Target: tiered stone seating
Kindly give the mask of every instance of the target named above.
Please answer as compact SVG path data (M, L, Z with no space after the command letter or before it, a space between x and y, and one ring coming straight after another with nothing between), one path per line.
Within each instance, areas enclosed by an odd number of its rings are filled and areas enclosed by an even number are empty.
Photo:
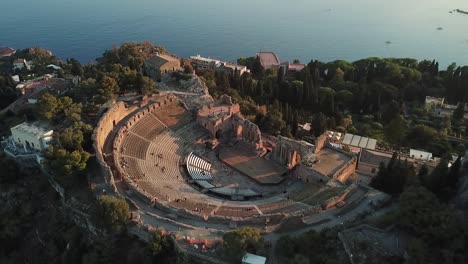
M150 114L148 114L142 118L129 130L136 134L150 141L151 141L156 137L165 129L166 129L165 125L160 122Z
M282 200L280 201L267 204L259 205L258 207L262 212L263 214L267 214L277 212L279 208L280 209L283 208L293 203L293 201L289 200Z
M212 177L210 173L211 167L211 163L208 162L200 158L192 153L190 153L187 159L187 169L192 179L197 180L195 181L208 180L212 180Z
M120 162L125 162L126 165L122 167L123 169L127 174L129 178L135 181L137 181L142 178L143 174L140 167L138 163L138 160L130 157L122 157L120 160ZM121 164L118 165L121 166Z
M121 153L124 155L137 158L140 159L145 159L146 157L146 152L149 147L150 143L149 142L142 139L137 136L130 133L128 133L123 140L122 144L121 145Z
M164 132L157 136L153 142L150 146L147 153L147 157L145 161L141 163L141 166L145 168L151 176L151 179L156 180L172 181L182 179L182 175L179 168L179 163L180 157L174 150L178 148L178 144L175 138L172 137L171 132Z
M211 212L215 207L216 206L205 203L192 202L190 199L181 198L177 198L177 199L172 200L169 204L174 207L181 209L185 209L185 210L189 211L206 215L209 215Z
M203 128L197 123L193 122L181 128L176 131L177 136L181 137L182 138L186 141L191 143L196 141L206 135L207 135L207 131Z
M250 207L238 207L226 206L222 206L219 208L213 213L218 216L233 217L238 217L240 218L245 217L249 217L253 216L258 215L258 211L253 207L249 206Z

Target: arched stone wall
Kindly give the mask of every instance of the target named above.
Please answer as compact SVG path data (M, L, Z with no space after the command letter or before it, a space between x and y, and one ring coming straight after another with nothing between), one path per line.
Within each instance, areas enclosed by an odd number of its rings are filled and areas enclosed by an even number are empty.
M115 124L119 123L122 119L128 115L131 110L127 108L123 102L113 102L109 102L104 105L110 105L107 110L100 119L96 127L93 132L92 138L93 142L93 146L96 154L96 159L100 167L105 180L109 185L115 189L114 180L113 174L111 168L107 164L104 159L104 145L107 138L114 128Z

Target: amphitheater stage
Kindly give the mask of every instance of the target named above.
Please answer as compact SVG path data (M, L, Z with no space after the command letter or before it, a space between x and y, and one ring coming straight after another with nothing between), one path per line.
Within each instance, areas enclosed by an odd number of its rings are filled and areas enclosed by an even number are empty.
M270 185L280 183L287 178L281 175L286 174L287 170L274 162L264 158L258 157L256 153L246 150L238 146L232 147L224 147L219 150L219 159L233 168L261 184L266 184Z

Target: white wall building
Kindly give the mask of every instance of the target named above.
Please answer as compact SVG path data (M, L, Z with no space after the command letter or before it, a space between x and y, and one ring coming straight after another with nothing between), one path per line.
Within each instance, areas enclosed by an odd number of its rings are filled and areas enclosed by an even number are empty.
M38 151L42 151L46 149L52 139L53 130L49 129L46 125L36 122L37 123L27 123L25 122L11 128L12 137L14 144L22 147L25 152Z
M266 262L266 258L262 256L254 255L255 254L246 253L242 259L242 264L265 264Z
M425 160L427 161L433 159L432 153L431 153L424 151L414 149L410 149L410 156L415 159L420 160Z
M194 56L190 56L190 58L194 67L195 67L198 69L209 69L213 70L218 66L220 65L221 61L218 60L200 56L201 55L198 55Z

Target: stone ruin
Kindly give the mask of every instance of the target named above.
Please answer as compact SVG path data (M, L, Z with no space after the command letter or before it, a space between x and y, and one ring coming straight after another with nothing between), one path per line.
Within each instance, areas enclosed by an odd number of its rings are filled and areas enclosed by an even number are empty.
M276 144L271 153L270 158L271 159L285 166L290 170L292 170L294 176L301 179L305 182L310 182L314 181L327 182L331 179L334 179L344 183L355 171L357 163L357 159L354 155L332 147L329 143L326 134L326 132L316 139L316 144L314 145L304 141L299 141L280 136L278 136ZM326 151L342 155L347 160L342 164L335 163L335 160L330 160L325 157L324 156L322 161L321 153L326 147ZM317 164L320 162L329 162L332 168L327 174L317 168Z
M197 117L197 123L206 129L213 140L218 140L224 135L234 135L226 140L233 141L242 141L251 144L256 150L263 149L263 146L261 132L258 126L243 117L240 112L240 108L239 104L234 104L230 96L223 95L220 100L206 104L198 110Z

